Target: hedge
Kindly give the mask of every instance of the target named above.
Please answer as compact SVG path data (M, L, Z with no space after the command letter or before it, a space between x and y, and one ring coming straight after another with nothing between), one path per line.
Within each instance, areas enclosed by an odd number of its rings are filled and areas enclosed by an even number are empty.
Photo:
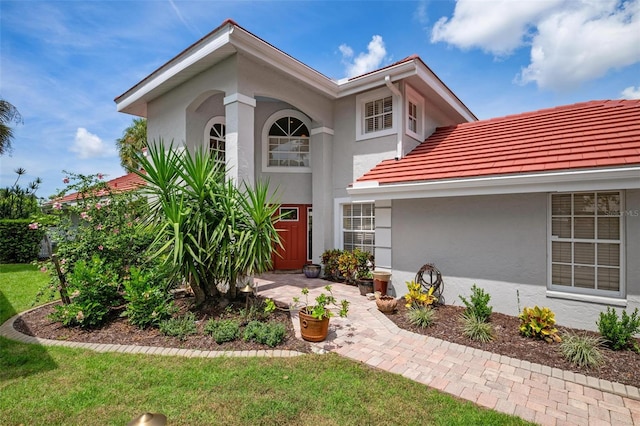
M45 234L45 230L41 228L35 229L30 229L28 225L32 222L28 219L2 219L0 222L0 262L7 263L28 263L34 260L37 260L40 249L40 244Z

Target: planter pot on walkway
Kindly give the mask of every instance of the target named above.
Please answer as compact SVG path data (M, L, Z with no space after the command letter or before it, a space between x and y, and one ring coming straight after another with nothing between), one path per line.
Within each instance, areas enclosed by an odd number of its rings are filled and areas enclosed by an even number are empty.
M323 341L326 339L328 332L329 318L317 319L301 310L299 313L300 326L301 330L301 335L304 340L312 342L318 342Z
M320 274L321 270L321 265L315 264L305 264L302 269L303 269L303 272L307 278L318 278Z
M361 295L365 297L368 293L372 293L374 292L374 288L373 279L360 279L356 281Z
M379 310L384 313L390 313L394 312L397 307L397 301L394 297L390 296L381 296L376 299L376 304Z
M382 296L386 295L388 283L391 277L391 273L386 271L373 271L374 283L374 291L379 292Z

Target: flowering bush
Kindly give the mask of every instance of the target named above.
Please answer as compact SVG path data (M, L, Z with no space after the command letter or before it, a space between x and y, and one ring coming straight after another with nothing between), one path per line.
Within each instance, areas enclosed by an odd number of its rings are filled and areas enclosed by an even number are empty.
M62 322L65 326L73 326L77 325L86 328L99 326L105 321L111 308L120 304L122 300L119 290L119 285L117 277L99 256L95 256L88 262L78 261L68 279L68 289L73 298L72 304L68 305L56 306L54 313L50 316L53 320Z

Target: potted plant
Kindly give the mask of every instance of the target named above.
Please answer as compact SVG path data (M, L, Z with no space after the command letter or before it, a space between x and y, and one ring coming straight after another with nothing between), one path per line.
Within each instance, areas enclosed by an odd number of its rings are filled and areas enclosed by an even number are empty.
M330 305L339 308L339 317L346 317L348 313L349 302L345 300L338 301L333 295L330 284L323 288L329 293L321 293L315 298L314 303L310 302L308 296L309 292L309 288L302 288L301 293L305 296L305 300L301 302L300 297L293 297L293 303L289 306L288 310L299 309L299 318L302 338L307 341L318 342L325 340L328 333L329 318L335 315L330 309ZM265 312L269 313L274 311L277 307L272 299L265 299Z
M361 295L365 296L369 293L373 293L373 275L372 270L374 267L374 256L368 252L357 249L353 252L357 263L355 275L357 284Z

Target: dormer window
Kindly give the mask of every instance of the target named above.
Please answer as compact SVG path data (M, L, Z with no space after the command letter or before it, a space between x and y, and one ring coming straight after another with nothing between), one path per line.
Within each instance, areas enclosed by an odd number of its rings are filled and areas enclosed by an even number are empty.
M372 101L365 104L365 114L364 118L365 124L365 132L370 133L392 128L393 124L393 100L391 96L390 96Z
M356 140L361 140L368 139L390 135L397 132L398 126L398 119L400 107L397 97L393 96L391 92L388 88L384 87L383 88L364 93L356 96Z
M405 131L407 135L415 139L421 143L424 139L424 98L415 90L411 86L406 85L405 93L406 103L406 127Z

